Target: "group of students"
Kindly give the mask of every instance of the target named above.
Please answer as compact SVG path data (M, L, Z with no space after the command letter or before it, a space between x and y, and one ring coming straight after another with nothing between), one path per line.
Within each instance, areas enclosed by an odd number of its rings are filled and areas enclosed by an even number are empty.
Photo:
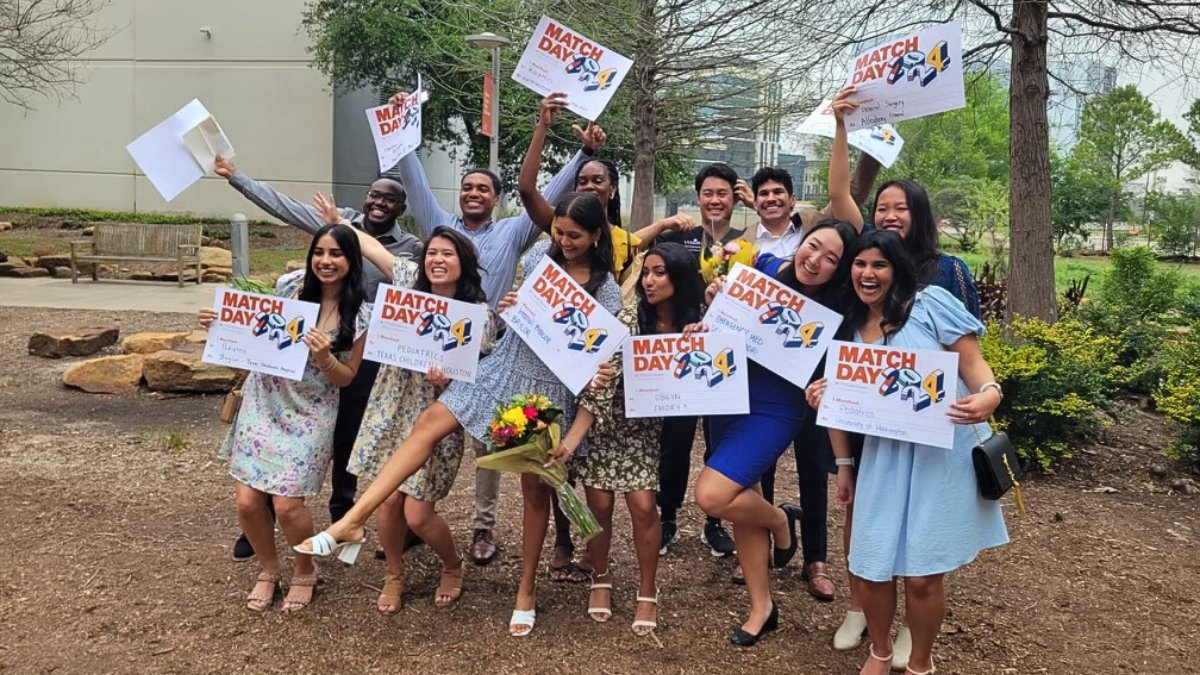
M463 592L464 558L436 504L449 493L467 445L481 451L495 407L515 395L537 393L561 405L563 435L552 460L566 463L602 528L574 568L565 518L556 518L555 570L568 576L586 569L592 583L586 613L598 623L612 619L611 525L617 493L624 494L640 573L632 631L644 636L658 628L658 556L678 537L674 519L686 488L696 418L626 419L619 350L578 397L495 314L514 304L517 262L528 271L548 256L635 335L707 332L702 316L724 279L703 285L699 262L735 237L729 224L736 202L752 204L761 222L741 235L756 247L755 268L845 315L839 338L911 348L952 350L959 354L958 395L949 417L958 425L952 451L825 429L813 423L826 383L818 378L804 390L752 361L748 367L750 412L704 419L705 465L693 489L710 545L728 521L750 602L747 618L729 637L733 645L750 646L778 626L779 612L770 594L769 567L783 568L803 549L803 576L818 599L832 600L834 587L825 567L828 474L836 473L836 501L846 507L845 546L850 571L850 608L833 642L837 649L854 649L868 633L873 646L861 672L881 674L894 667L919 675L932 671L932 646L945 612L943 575L1008 539L998 503L979 497L969 449L990 433L986 423L1003 396L977 345L983 329L969 272L960 260L938 252L936 224L925 191L913 181L888 181L876 192L866 227L860 209L879 166L864 156L851 179L844 115L855 107L847 88L833 102L837 126L829 168L829 205L824 212L796 212L791 179L781 168L760 169L746 186L726 164L707 165L695 179L702 222L678 214L630 233L621 227L617 169L597 156L606 138L600 126L574 127L583 147L540 194L536 187L545 135L565 102L560 94L547 97L518 179L523 214L495 221L500 179L486 170L470 170L460 184L458 217L440 208L413 153L397 165L401 180L373 183L362 211L340 208L319 193L311 206L289 199L218 160L218 172L265 210L314 234L304 269L279 278L276 293L321 304L319 318L303 339L311 351L304 377L298 382L252 372L243 387L244 402L222 448L236 482L237 519L261 569L246 604L253 611L269 609L280 591L281 565L274 542L274 517L296 553L283 611L307 607L317 578L312 556L334 555L351 564L363 544L368 517L375 512L388 572L376 607L387 614L400 610L407 531L417 534L444 562L434 604L451 605ZM362 360L370 297L381 280L491 308L476 382L449 381L436 366L424 374ZM508 633L524 637L536 627L536 575L554 507L551 490L534 475L522 475L522 571ZM790 445L795 449L802 504L773 505L774 464ZM476 481L476 528L470 553L480 563L479 542L490 546L496 491L482 472ZM303 499L318 494L331 460L335 471L330 527L316 535ZM893 646L897 578L903 578L907 613ZM407 206L425 239L424 245L394 225ZM353 500L353 475L372 480ZM207 327L214 317L205 309L199 319ZM633 295L622 298L622 278Z

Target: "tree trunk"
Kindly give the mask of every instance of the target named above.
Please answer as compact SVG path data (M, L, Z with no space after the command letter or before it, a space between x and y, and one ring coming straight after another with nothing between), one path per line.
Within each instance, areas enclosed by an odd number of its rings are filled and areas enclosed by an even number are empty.
M657 106L655 85L658 41L655 35L656 17L656 8L654 0L639 0L639 31L632 75L635 88L634 117L635 133L633 194L631 199L629 229L636 230L651 224L654 219L655 156L658 149Z
M1039 318L1053 323L1057 317L1051 208L1048 117L1047 24L1048 0L1013 0L1013 16L1012 55L1010 97L1010 198L1011 225L1010 246L1010 271L1008 279L1008 317Z
M1114 230L1116 206L1116 199L1114 194L1110 193L1105 222L1105 251L1110 250L1114 248Z

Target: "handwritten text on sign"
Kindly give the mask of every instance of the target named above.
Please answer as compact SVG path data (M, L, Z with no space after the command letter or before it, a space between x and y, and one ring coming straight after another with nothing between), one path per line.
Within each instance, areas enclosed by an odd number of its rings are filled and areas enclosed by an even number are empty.
M854 98L861 106L846 117L847 130L851 131L934 114L965 107L962 55L962 30L958 22L948 22L873 48L854 57L850 64L846 84L854 85L859 89Z
M544 96L554 92L564 92L567 96L568 109L589 120L594 120L599 117L633 64L631 60L585 37L551 18L543 16L512 75L512 79Z
M220 288L215 295L214 303L215 320L210 328L202 361L298 380L302 378L309 353L307 346L301 341L302 335L316 325L319 309L318 304L290 299L244 292L229 288Z
M858 433L944 448L953 448L954 426L946 415L957 391L958 355L953 352L937 350L917 350L835 341L830 345L825 374L827 385L818 413L817 422L824 426Z
M886 124L847 133L847 140L849 144L871 155L885 167L891 167L898 157L904 143L903 139L892 125ZM817 135L833 138L836 131L836 122L831 107L832 101L826 98L804 121L797 130L801 133Z
M531 270L517 293L517 303L500 315L512 329L537 355L574 394L579 394L597 372L599 365L610 357L629 335L628 329L603 307L547 255Z
M728 333L709 333L687 336L672 334L631 337L623 349L623 370L625 398L625 413L627 417L654 417L741 414L749 413L748 388L746 370L745 340L739 335Z
M381 173L390 170L398 163L400 159L421 145L421 106L423 92L418 91L404 97L403 101L398 105L385 105L367 109L366 114L375 144Z
M433 365L439 365L449 378L473 382L488 321L487 307L381 283L377 291L364 351L366 359L424 373Z
M806 386L842 320L842 316L757 270L738 263L734 266L722 290L715 298L704 318L713 331L738 333L745 336L747 353L749 357L799 387Z

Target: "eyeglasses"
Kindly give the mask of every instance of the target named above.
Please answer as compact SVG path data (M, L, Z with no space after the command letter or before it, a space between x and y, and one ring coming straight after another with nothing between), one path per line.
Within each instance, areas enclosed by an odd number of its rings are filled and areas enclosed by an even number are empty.
M403 197L399 197L393 194L379 192L371 189L366 195L368 199L374 200L382 203L388 206L395 206L403 202Z

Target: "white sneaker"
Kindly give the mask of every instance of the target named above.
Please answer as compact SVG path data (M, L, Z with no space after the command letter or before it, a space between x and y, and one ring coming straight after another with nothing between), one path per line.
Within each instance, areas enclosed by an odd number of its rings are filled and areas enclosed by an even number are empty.
M867 627L867 623L864 613L860 611L848 610L844 619L833 638L833 649L840 651L847 651L857 648L862 642L863 635ZM907 652L905 658L907 662Z
M896 638L893 643L893 654L891 664L891 669L895 671L903 671L907 668L912 648L912 639L910 630L907 625L901 625L897 632Z

